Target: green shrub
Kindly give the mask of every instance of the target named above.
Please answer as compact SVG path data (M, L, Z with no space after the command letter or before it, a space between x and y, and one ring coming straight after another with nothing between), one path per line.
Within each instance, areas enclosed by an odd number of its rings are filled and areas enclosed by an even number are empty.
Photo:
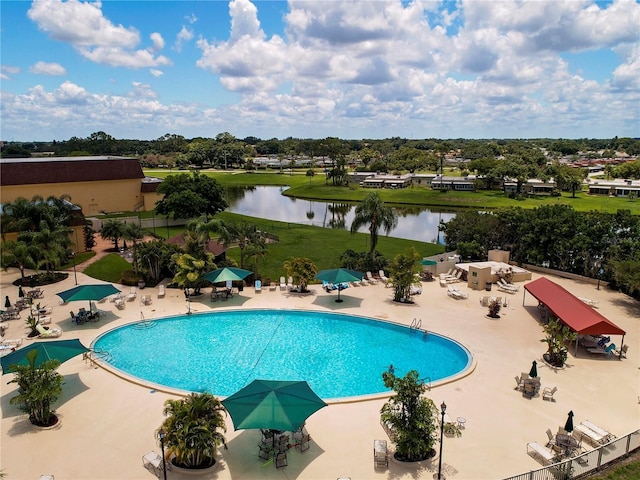
M133 286L137 286L139 281L143 278L132 270L124 270L121 274L120 283L123 285Z

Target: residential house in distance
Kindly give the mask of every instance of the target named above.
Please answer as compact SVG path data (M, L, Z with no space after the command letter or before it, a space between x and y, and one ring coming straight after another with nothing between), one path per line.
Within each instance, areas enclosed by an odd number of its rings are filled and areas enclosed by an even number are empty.
M629 180L631 179L624 180L620 179L610 180L596 180L590 179L588 184L589 194L598 195L603 195L621 197L629 197L630 195L638 198L640 194L640 180Z

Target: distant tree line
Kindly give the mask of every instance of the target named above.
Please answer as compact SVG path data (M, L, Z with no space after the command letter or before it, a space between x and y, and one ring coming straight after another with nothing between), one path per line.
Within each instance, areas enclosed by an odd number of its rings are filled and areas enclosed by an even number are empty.
M576 212L572 207L564 205L547 205L535 209L507 208L489 212L464 211L459 213L452 220L441 224L440 229L444 232L447 250L456 250L465 260L486 259L489 249L501 249L510 251L512 260L520 264L526 263L573 273L610 282L612 286L640 299L640 217L627 210L620 210L614 214L595 211L587 212Z

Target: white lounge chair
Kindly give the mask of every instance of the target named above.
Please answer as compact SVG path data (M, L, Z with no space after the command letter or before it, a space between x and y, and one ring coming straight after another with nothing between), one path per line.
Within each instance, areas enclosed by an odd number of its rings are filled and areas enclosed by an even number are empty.
M275 291L277 288L277 284L274 282L270 282L269 289L269 291Z
M291 276L289 276L288 279L286 287L287 287L287 291L289 291L293 289L293 277Z
M531 455L535 458L539 458L543 463L553 463L555 455L554 455L553 451L541 445L536 442L527 443L527 453Z
M137 291L135 286L132 286L130 290L130 292L127 298L128 301L134 301L137 296Z
M287 285L286 286L286 281L284 276L281 276L280 279L280 290L282 291L286 291Z
M143 305L151 305L152 301L151 296L149 295L142 295L140 300L140 304Z
M387 278L383 269L379 270L379 277L381 281L386 283L389 280L388 277Z
M164 284L160 284L158 288L158 298L162 298L165 296L166 292L165 288L166 288Z
M262 290L262 285L260 280L256 280L254 284L255 291L256 293L260 293Z
M43 325L39 324L37 325L36 326L36 330L39 334L38 337L41 338L53 338L60 337L62 333L62 329L52 328L46 329Z
M577 433L582 439L586 439L588 443L594 446L598 446L602 444L606 443L605 437L595 432L586 426L582 424L574 425L574 433Z
M580 423L596 433L602 436L606 442L610 441L616 438L615 435L612 434L606 430L598 426L587 420L584 421Z
M371 284L377 284L377 280L375 279L370 271L367 271L366 274L367 281Z

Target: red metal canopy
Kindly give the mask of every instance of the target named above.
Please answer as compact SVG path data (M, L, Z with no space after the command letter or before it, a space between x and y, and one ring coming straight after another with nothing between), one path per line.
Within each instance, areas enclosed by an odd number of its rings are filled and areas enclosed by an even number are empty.
M597 311L573 295L561 286L543 277L542 277L525 285L525 290L532 294L538 301L542 303L558 318L576 332L585 335L625 335L625 331L620 328Z

